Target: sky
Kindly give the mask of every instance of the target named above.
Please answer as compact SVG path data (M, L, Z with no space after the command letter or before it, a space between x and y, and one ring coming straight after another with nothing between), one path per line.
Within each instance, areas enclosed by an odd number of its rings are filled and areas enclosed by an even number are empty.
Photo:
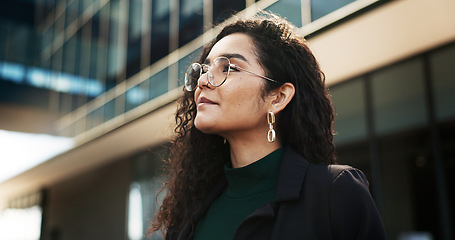
M0 183L25 171L53 157L70 149L74 146L74 142L72 138L62 137L43 134L34 134L18 132L6 131L0 129Z

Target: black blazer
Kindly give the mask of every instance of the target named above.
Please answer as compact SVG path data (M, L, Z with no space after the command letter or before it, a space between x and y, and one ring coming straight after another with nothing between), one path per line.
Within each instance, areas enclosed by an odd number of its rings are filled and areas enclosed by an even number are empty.
M340 165L331 165L311 164L291 148L287 147L282 158L275 202L266 203L244 220L237 229L233 239L238 240L248 239L296 240L323 239L386 239L383 224L374 202L369 192L367 179L361 171L348 166ZM227 183L225 179L216 185L205 201L201 203L201 212L192 220L195 224L209 208L211 204L225 188ZM169 231L165 239L172 240L192 239L193 224L187 223L179 233Z

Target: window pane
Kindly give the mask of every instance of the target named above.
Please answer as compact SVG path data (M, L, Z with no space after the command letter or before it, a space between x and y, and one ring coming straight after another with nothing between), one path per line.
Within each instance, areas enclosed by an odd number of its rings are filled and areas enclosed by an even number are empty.
M229 1L221 0L213 0L213 21L214 25L216 25L222 22L230 17L234 14L242 10L246 7L246 1L244 0L233 0Z
M126 93L124 93L116 97L115 102L115 117L124 113L125 113L126 101Z
M455 70L454 66L455 60L455 45L451 45L450 47L441 49L435 52L430 55L430 60L434 94L435 99L436 117L440 120L444 120L455 117Z
M90 41L90 56L89 77L94 80L97 76L97 71L99 60L98 62L98 57L99 53L98 52L99 36L100 16L100 12L98 11L93 17L91 21L91 32L89 33L89 37L88 41Z
M98 51L97 56L98 63L97 64L96 78L99 82L100 92L105 92L106 78L107 65L108 59L107 61L108 55L108 46L109 12L110 12L109 8L109 4L107 4L100 10L99 17L99 30L100 28L99 38L97 42L97 46Z
M182 46L189 42L197 37L202 34L203 30L203 0L180 0L179 28L179 46Z
M110 120L110 119L114 118L115 114L115 98L111 100L104 105L104 120L105 122Z
M382 198L382 217L390 239L401 239L400 236L404 237L405 233L411 231L425 233L430 235L428 239L442 239L435 234L440 224L438 214L437 187L435 180L434 161L431 156L431 139L428 129L422 128L401 134L397 133L387 136L380 137L378 140L381 176Z
M29 38L33 37L31 34L32 32L30 28L25 25L21 24L16 24L9 28L9 30L6 34L6 44L7 48L5 50L5 58L12 62L17 63L27 64L30 59L33 59L33 52L29 49L32 43L28 44ZM30 41L34 41L34 39L30 39Z
M103 123L104 122L104 118L103 113L104 106L102 106L100 107L89 113L88 112L87 119L87 130L89 130Z
M151 38L151 44L150 63L153 63L165 56L169 53L169 38L170 32L169 28L170 14L170 2L167 0L156 0L152 2L152 15Z
M66 25L68 26L72 24L73 24L74 21L76 21L78 14L78 3L77 1L73 1L69 0L71 1L67 1L67 10L65 14L66 16Z
M163 70L154 75L150 78L150 99L156 98L157 97L167 92L168 90L168 68L167 68Z
M313 21L318 19L342 7L350 3L356 1L354 0L311 0L311 20Z
M427 114L425 102L424 85L422 62L420 58L415 58L380 71L372 75L372 88L375 128L380 133L387 133L396 130L402 130L425 124L427 121Z
M141 58L141 48L142 26L142 0L130 0L129 12L128 31L127 62L127 66L126 77L128 78L138 72L139 72L141 64L140 62Z
M116 85L118 72L120 71L119 66L120 51L119 46L119 38L118 40L120 24L118 17L120 11L119 6L119 1L117 0L115 1L110 1L110 11L108 37L108 51L106 79L106 91L110 89Z
M297 27L302 27L301 2L301 0L280 0L265 9L266 11L270 11L284 17L293 24Z
M142 229L146 229L150 227L150 221L159 209L163 198L167 193L163 191L162 193L158 194L163 184L166 180L166 173L163 172L162 159L165 159L168 154L167 152L167 148L163 146L146 151L133 157L131 164L131 176L133 183L131 184L140 187L142 205L136 204L131 206L136 211L141 210L141 214L136 214L143 216L134 224L129 226L129 233L133 229L141 227L135 226L142 224ZM159 231L151 234L151 236L146 239L160 240L164 239L161 233ZM147 238L139 238L143 240ZM138 235L139 237L139 230Z
M66 73L74 74L75 72L75 67L76 61L75 63L76 55L76 38L72 37L74 38L71 38L64 44L63 49L63 62L62 71Z
M126 111L128 111L144 103L148 100L148 94L149 94L147 85L138 85L134 87L133 87L126 92Z
M41 38L41 48L44 50L51 47L53 35L53 29L52 27L49 27L42 33ZM4 46L3 43L2 46Z
M94 4L95 3L91 0L82 0L78 3L80 3L81 12L87 11L86 10L87 8L88 10L90 6Z
M360 79L356 79L334 87L330 91L335 108L336 113L335 124L335 129L336 133L335 138L335 143L342 143L366 138L367 133L365 96L364 89L364 82Z

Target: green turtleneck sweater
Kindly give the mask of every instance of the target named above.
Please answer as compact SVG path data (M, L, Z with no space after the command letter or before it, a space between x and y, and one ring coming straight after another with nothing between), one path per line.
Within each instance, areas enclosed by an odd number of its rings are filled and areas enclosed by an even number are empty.
M221 194L212 204L204 216L198 221L195 232L194 240L211 240L215 239L220 240L231 240L237 228L241 222L266 202L272 202L275 198L278 179L279 168L282 156L285 148L281 148L271 153L263 158L244 167L238 168L232 168L231 163L226 164L224 170L228 185Z

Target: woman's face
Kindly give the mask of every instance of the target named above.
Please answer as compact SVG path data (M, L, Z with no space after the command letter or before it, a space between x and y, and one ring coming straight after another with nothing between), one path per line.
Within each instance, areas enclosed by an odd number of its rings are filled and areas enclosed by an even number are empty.
M225 82L220 87L214 87L208 84L208 74L203 74L199 79L198 86L194 93L194 98L197 105L197 114L194 122L196 127L204 133L215 134L228 138L233 135L246 134L253 133L254 131L261 132L265 137L268 127L266 117L269 107L266 101L261 98L261 91L265 80L259 77L241 70L239 71L231 70ZM258 62L257 58L254 53L254 47L251 36L241 33L234 33L223 38L214 45L205 61L207 65L211 65L214 59L221 56L229 56L231 63L245 69L264 76L264 71Z

